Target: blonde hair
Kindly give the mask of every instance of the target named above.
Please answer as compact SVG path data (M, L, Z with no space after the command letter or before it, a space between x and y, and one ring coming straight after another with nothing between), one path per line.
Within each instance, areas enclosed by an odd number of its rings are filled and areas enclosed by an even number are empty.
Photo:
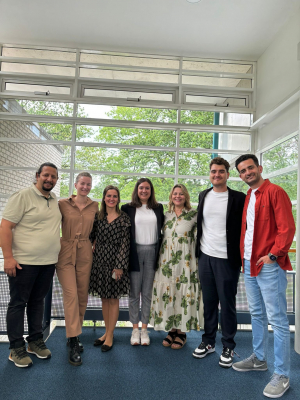
M174 191L176 188L180 188L182 191L185 197L185 199L184 208L188 210L189 211L192 207L190 203L190 196L186 187L182 184L175 184L171 190L169 197L168 211L171 212L173 212L175 207L172 200L172 195Z

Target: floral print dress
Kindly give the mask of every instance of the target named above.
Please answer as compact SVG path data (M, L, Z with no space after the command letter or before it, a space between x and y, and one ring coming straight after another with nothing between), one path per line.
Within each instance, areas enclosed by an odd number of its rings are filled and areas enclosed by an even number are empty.
M165 216L163 241L160 252L158 269L155 274L152 297L150 317L150 322L154 327L155 330L163 330L168 331L174 328L185 332L195 329L199 330L201 325L203 326L203 304L201 300L201 289L198 274L198 264L195 255L195 244L197 221L197 211L193 209L189 211L184 210L178 218L174 212L167 212Z

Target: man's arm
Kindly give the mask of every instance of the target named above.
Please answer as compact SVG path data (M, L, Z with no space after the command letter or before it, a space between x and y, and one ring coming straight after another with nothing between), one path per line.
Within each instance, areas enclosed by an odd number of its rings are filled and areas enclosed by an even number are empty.
M0 241L2 246L2 250L4 259L4 272L9 276L16 277L16 269L22 269L18 263L13 257L12 250L12 230L16 227L16 223L3 219L2 218L0 233Z

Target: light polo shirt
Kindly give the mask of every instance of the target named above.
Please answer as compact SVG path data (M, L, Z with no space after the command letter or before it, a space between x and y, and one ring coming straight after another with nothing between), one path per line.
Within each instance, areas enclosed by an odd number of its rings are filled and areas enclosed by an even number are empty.
M58 205L57 199L54 193L50 191L50 196L48 199L32 184L29 188L23 189L13 194L9 199L3 214L3 219L7 220L13 223L17 224L13 230L12 252L14 257L19 264L38 265L47 265L57 263L60 246L60 232L61 214Z

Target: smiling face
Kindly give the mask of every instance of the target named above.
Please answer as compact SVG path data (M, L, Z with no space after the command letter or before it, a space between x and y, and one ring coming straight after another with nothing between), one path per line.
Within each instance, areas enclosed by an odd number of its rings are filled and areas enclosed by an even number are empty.
M172 193L172 203L173 203L175 207L182 208L183 208L186 200L185 196L181 188L176 186Z
M115 189L111 189L107 191L104 198L104 201L106 205L106 207L111 209L116 207L119 202L119 197L118 193Z
M44 166L40 174L36 174L36 187L40 192L48 195L48 194L55 186L57 182L58 178L58 174L56 169L52 167L46 166Z
M76 184L75 182L75 187L77 190L77 195L83 196L87 196L89 194L92 187L92 179L88 177L84 176L82 176L82 178L81 176Z
M227 179L229 178L229 174L226 169L224 165L222 165L212 164L211 166L209 178L213 186L214 187L218 188L227 186Z
M149 199L151 195L151 188L149 183L147 182L142 182L138 187L138 193L137 193L140 200L142 204L147 204Z
M254 159L248 158L250 159L240 162L237 166L240 176L241 179L253 189L257 188L263 183L263 179L261 175L263 169L262 166L256 166L253 160Z

